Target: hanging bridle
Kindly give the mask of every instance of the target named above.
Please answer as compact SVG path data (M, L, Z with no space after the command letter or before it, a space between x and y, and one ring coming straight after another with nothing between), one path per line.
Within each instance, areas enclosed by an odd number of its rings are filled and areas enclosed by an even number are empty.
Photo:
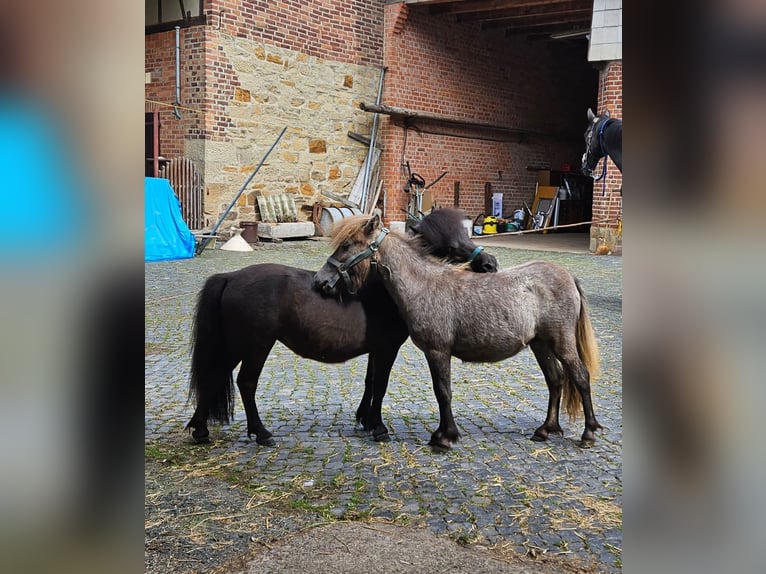
M336 276L325 284L327 288L333 288L339 279L343 279L342 280L351 295L357 293L351 289L351 281L348 270L367 258L371 258L371 265L377 266L377 254L378 248L389 232L388 228L382 228L380 233L376 239L366 248L362 251L351 256L345 262L341 262L331 256L327 258L327 263L336 269Z

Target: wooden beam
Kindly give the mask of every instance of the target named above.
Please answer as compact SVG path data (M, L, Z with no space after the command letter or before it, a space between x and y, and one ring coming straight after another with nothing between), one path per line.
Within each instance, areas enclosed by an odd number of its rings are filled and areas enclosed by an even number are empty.
M484 12L493 10L514 9L536 6L548 6L563 3L562 0L467 0L465 1L441 2L428 2L431 6L428 11L433 14L462 14L476 12ZM416 4L423 4L423 2L416 2Z
M490 182L485 182L484 191L484 212L485 216L490 216L492 213L492 186Z
M543 17L573 13L592 13L592 6L590 2L576 1L578 2L565 2L555 6L537 6L522 8L515 8L460 14L456 16L459 22L465 21L486 20L505 18L522 18Z
M478 121L471 119L459 118L383 105L361 103L359 108L365 111L390 115L395 124L414 129L426 133L462 138L496 141L522 143L531 138L573 141L581 141L581 136L574 137L564 134L550 133Z
M369 147L370 143L370 138L361 134L352 131L348 131L347 134L349 138L364 144ZM383 150L382 146L380 143L376 143L375 148Z
M487 29L504 27L525 26L542 26L572 22L583 23L591 23L591 11L589 9L584 11L563 13L559 15L538 15L527 17L509 17L486 20L482 21L482 28Z
M482 28L496 28L500 27L505 28L505 33L506 37L520 34L534 34L541 33L550 34L578 29L586 24L584 20L569 19L565 19L560 21L535 24L522 25L512 26L507 24L491 23L482 24ZM589 26L590 19L586 22Z
M524 136L529 135L547 136L550 135L525 129L506 126L464 118L459 118L396 107L373 104L369 104L362 102L359 107L364 111L383 114L404 120L416 120L463 127L485 129L502 131Z

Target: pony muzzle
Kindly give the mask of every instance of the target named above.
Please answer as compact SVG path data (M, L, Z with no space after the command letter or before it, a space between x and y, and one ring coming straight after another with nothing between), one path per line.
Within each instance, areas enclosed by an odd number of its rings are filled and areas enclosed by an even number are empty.
M328 293L333 292L338 281L342 279L342 281L351 294L355 293L351 289L351 280L346 267L345 264L332 257L329 257L326 262L331 266L335 268L335 272L331 278L324 281L321 285L322 290Z

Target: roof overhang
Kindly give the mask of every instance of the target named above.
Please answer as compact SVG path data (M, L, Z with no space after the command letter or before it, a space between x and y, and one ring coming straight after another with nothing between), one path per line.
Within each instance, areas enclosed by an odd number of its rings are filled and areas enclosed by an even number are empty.
M424 11L434 15L446 15L452 17L458 22L478 23L483 30L503 29L506 36L531 36L558 39L584 39L590 30L593 6L593 0L405 0L404 2L411 10Z

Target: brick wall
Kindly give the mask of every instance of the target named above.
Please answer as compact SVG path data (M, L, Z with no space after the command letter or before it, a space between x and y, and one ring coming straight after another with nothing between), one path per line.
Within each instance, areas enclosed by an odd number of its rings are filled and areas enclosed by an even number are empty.
M145 85L145 97L149 100L170 104L175 103L176 93L175 62L175 30L145 36L145 71L151 74L150 83ZM181 105L190 109L204 111L206 106L205 94L204 37L204 27L180 29L181 91ZM176 118L171 107L163 106L147 103L145 111L151 111L156 107L160 115L160 149L163 157L172 158L184 155L184 140L205 137L204 114L181 110L181 119Z
M605 180L594 183L593 222L591 229L591 251L595 251L600 243L607 244L610 250L621 253L621 234L617 234L618 224L622 219L622 174L609 158L607 165L607 175ZM599 81L598 113L608 110L613 118L622 119L622 61L618 60L605 63L600 72Z
M375 98L380 70L376 67L331 61L302 53L220 33L217 42L219 49L217 66L231 74L234 80L220 83L232 92L228 100L222 97L223 117L228 125L222 127L223 138L213 137L205 142L206 183L205 212L212 218L223 210L284 127L288 129L263 168L242 195L230 215L231 220L257 220L260 215L257 206L257 195L294 193L301 220L309 219L314 202L330 203L323 192L348 196L366 155L367 147L350 139L347 132L370 133L371 116L359 109L359 103Z
M383 22L382 1L366 0L328 0L307 2L302 0L263 0L259 1L211 0L209 6L210 19L214 29L233 36L265 43L269 45L335 61L366 65L380 65L382 61L382 40L381 27ZM219 28L219 13L222 9L222 14Z
M506 38L502 29L494 32L469 23L459 24L449 17L438 17L402 4L387 4L385 10L385 37L384 60L388 70L383 100L385 104L434 114L565 136L528 138L524 141L487 141L474 131L468 138L408 131L405 149L403 130L389 117L382 118L382 139L385 149L382 159L387 221L403 220L408 197L402 190L406 179L401 170L402 158L409 160L412 168L430 182L445 170L450 173L431 189L438 204L452 205L455 182L460 182L460 204L472 217L484 212L484 191L486 183L491 183L492 191L504 193L504 215L522 207L522 201L532 204L537 174L526 167L559 169L565 162L576 168L582 153L583 116L594 93L595 74L586 63L586 45L574 50L572 44L558 45L548 42L531 42L522 38Z

